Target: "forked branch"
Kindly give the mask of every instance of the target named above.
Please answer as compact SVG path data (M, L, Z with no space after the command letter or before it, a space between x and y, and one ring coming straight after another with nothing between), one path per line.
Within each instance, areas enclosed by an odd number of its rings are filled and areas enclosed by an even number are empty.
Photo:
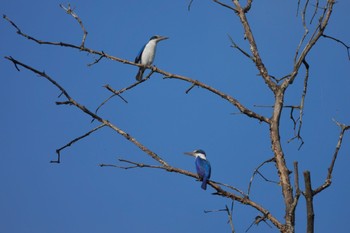
M198 86L215 94L226 100L237 108L241 112L249 117L254 118L262 122L269 123L269 119L268 118L257 113L249 109L238 101L238 100L229 95L218 90L212 87L197 80L192 79L187 77L175 74L170 73L153 66L147 66L151 71L149 75L153 74L154 72L160 74L164 75L165 79L169 78L170 79L176 79L191 83L192 84ZM90 54L95 54L109 59L115 61L125 64L131 65L139 67L144 67L144 65L137 63L132 62L128 60L109 55L109 54L102 51L98 51L85 47L78 46L73 44L62 42L53 42L40 40L26 34L21 31L17 25L6 16L3 18L8 21L11 25L17 29L17 33L22 36L26 38L39 44L43 44L47 45L68 47L71 48L86 52ZM124 91L129 89L127 87Z

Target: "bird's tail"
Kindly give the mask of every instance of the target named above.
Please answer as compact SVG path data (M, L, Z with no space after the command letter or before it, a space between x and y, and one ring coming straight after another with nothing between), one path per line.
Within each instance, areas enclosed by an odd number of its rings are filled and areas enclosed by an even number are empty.
M142 80L143 72L144 74L144 69L140 68L138 71L137 76L136 74L136 79L137 81L141 81Z
M207 186L207 179L203 179L201 187L203 190L206 190Z

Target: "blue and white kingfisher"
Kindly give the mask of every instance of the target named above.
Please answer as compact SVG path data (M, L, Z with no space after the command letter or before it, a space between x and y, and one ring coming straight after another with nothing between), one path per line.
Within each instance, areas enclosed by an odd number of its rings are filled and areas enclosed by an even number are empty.
M206 155L204 151L200 149L196 150L192 151L194 152L185 152L185 154L190 155L196 157L195 162L195 164L197 172L199 178L202 182L201 188L205 190L206 190L207 185L207 181L210 179L211 173L211 166L209 162L206 158Z
M150 65L153 63L156 51L156 47L158 42L169 38L164 36L154 35L156 36L151 37L149 41L142 47L138 55L135 59L135 63L139 63L143 65ZM141 81L142 79L143 74L145 70L145 68L144 67L140 67L138 72L136 76L136 80Z

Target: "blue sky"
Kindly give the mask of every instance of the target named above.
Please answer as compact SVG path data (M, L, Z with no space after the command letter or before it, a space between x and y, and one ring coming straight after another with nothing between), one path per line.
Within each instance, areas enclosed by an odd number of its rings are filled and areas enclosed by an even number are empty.
M55 150L99 125L74 107L55 105L55 101L63 101L59 91L47 81L23 69L19 73L10 62L2 58L0 62L2 82L0 96L3 101L0 119L3 124L0 134L0 179L2 186L0 194L0 231L10 233L49 232L53 233L94 232L231 232L224 212L204 214L204 210L220 209L231 204L230 200L211 195L213 189L201 190L200 183L191 178L159 170L141 169L124 170L98 167L99 163L117 163L117 158L154 164L143 152L107 127L62 151L62 164L50 164L56 157ZM166 71L197 79L231 95L253 110L270 117L271 109L254 107L254 105L271 105L273 98L251 61L230 47L229 35L248 52L249 47L244 39L238 18L231 12L209 1L193 1L191 12L187 10L188 1L74 1L70 2L89 32L85 46L133 61L141 46L153 35L158 34L171 37L159 44L154 65ZM194 160L182 153L199 148L205 150L212 165L212 179L246 190L254 168L271 156L267 125L237 114L238 110L220 98L196 87L188 94L184 93L191 85L177 80L165 80L155 73L150 80L123 94L128 104L115 97L99 111L101 115L129 133L172 165L187 170L194 171ZM321 39L307 58L310 65L310 75L302 133L305 143L299 152L299 141L287 142L293 135L293 125L286 110L281 119L282 140L289 169L295 160L299 161L299 171L311 170L313 188L324 182L340 131L331 118L350 125L350 110L349 105L350 67L345 48L331 40ZM67 48L38 45L19 36L6 20L0 22L0 57L11 56L47 73L65 88L80 103L93 110L111 94L101 86L108 84L117 90L133 83L138 68L104 59L92 67L86 67L98 57ZM296 17L296 3L284 1L255 1L248 17L262 57L271 75L282 77L292 71L295 51L303 32L300 16ZM33 1L14 0L0 2L0 9L25 32L39 39L80 44L82 35L79 25L57 5L67 2L37 0ZM350 151L349 135L346 135L333 175L333 182L330 188L315 197L316 232L348 232L347 220L349 215ZM283 204L278 186L256 177L250 197L263 205L283 221ZM350 2L342 0L336 4L326 33L350 44L350 33L348 29ZM251 208L235 203L233 216L236 232L244 232L258 213ZM303 72L286 93L286 104L299 104L303 85ZM305 203L301 197L297 212L297 231L302 232L305 228ZM270 164L262 169L264 175L272 180L278 180L274 166ZM258 227L254 226L249 232L278 232L263 223ZM144 10L150 13L146 16L141 16Z

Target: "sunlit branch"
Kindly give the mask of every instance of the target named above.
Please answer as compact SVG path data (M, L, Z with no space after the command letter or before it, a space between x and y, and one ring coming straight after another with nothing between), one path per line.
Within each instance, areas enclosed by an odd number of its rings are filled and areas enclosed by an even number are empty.
M37 70L32 67L25 64L11 57L5 57L5 58L13 63L16 67L21 66L28 70L29 70L38 75L46 79L55 86L59 89L72 105L76 107L94 119L109 127L110 128L115 131L126 139L131 142L136 146L147 154L155 160L164 166L167 167L168 165L162 158L152 151L150 150L139 142L133 137L129 134L125 132L107 120L101 117L94 113L84 106L75 101L73 98L71 98L67 91L54 80L49 76L43 72Z
M267 69L264 64L260 56L258 48L255 40L250 26L247 19L245 10L241 7L240 2L237 0L233 0L233 2L236 8L236 12L241 22L247 39L249 43L254 63L258 70L261 76L264 80L268 87L275 93L275 92L277 88L276 84L274 83L268 73Z
M231 199L233 201L237 201L245 205L248 205L262 213L265 217L267 219L273 223L279 230L283 229L283 225L266 209L262 207L262 206L251 200L245 196L240 196L236 194L226 191L219 185L223 185L219 182L210 180L207 184L217 191L213 194ZM198 175L188 171L178 168L172 166L167 163L167 166L161 165L162 166L144 164L123 159L118 160L125 163L132 164L129 166L123 166L111 164L100 164L101 167L110 167L122 169L146 168L166 170L168 172L172 172L180 174L198 179Z
M269 119L254 112L247 108L243 105L237 100L229 95L222 92L216 89L197 80L195 80L179 75L170 73L162 70L154 66L146 66L126 60L112 56L104 52L91 49L74 45L68 43L60 42L53 42L41 41L21 32L21 30L8 18L4 16L5 19L9 22L17 29L17 33L23 36L28 39L40 44L44 44L58 46L71 47L69 48L79 49L80 51L84 51L88 53L100 55L112 60L126 64L141 67L145 67L151 70L150 75L154 72L161 74L165 76L165 78L169 78L176 79L188 82L207 90L221 97L229 102L239 109L242 113L252 118L257 119L266 123L269 123Z
M85 28L81 20L78 16L72 9L70 6L70 4L68 4L68 7L66 7L62 4L59 4L60 7L66 11L66 13L70 15L76 19L80 26L83 32L83 36L82 41L80 47L84 47L85 41L88 33Z
M154 71L162 74L165 75L164 79L177 79L188 82L194 84L190 87L194 86L198 86L211 92L221 97L229 102L235 106L239 111L248 116L252 118L258 119L260 121L267 123L270 121L267 117L260 115L256 112L252 111L243 105L236 99L231 96L220 91L212 87L197 80L192 79L187 77L169 73L164 71L162 71L155 67L153 67ZM188 94L188 91L193 88L191 88L186 91Z
M304 29L304 33L302 37L296 50L295 56L294 58L294 62L295 64L301 47L309 32L309 30L307 26L306 25L306 12L309 2L309 0L306 0L301 16L302 20L302 24ZM298 4L299 6L299 1Z
M306 232L309 233L313 233L314 231L314 217L313 198L314 194L312 189L311 180L311 176L309 171L305 171L304 174L305 188L305 192L304 190L303 194L305 197L306 202L307 218L307 228Z

